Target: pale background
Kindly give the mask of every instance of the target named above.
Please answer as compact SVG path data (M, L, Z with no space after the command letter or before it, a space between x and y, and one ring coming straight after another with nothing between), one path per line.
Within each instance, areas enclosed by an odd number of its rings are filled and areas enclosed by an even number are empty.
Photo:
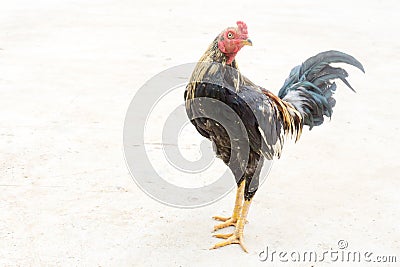
M40 266L115 266L150 265L179 266L268 265L258 261L257 255L266 245L277 250L325 250L335 248L338 240L345 239L352 250L368 250L384 255L400 255L400 189L398 82L400 57L398 1L237 1L140 1L49 1L1 1L0 22L0 158L0 265ZM233 25L239 19L247 22L254 46L245 48L237 57L241 70L254 81L275 92L293 67L308 57L324 50L335 49L354 55L365 65L366 75L349 67L350 81L359 93L354 94L341 83L336 94L337 103L332 120L310 132L306 130L298 144L288 143L280 160L275 163L267 181L256 194L245 230L245 242L250 254L243 253L238 246L208 251L217 240L211 237L212 215L229 215L233 204L234 192L219 202L203 208L182 210L165 206L149 198L134 184L125 165L122 148L122 131L125 112L135 92L145 81L166 68L197 60L215 36L225 27Z

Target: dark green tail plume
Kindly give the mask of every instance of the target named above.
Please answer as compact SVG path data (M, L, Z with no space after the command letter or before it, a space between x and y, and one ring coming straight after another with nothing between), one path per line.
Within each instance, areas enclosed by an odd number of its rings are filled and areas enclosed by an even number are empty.
M314 126L322 124L324 120L324 116L331 117L332 113L332 109L335 105L336 101L332 96L337 87L333 80L338 79L342 80L351 90L355 91L346 79L349 75L344 69L330 66L331 63L346 63L354 66L364 72L364 69L361 63L353 57L344 53L337 51L326 51L319 54L306 60L302 65L294 67L291 71L289 76L280 90L278 96L282 99L292 104L302 115L304 125L309 125L310 129Z

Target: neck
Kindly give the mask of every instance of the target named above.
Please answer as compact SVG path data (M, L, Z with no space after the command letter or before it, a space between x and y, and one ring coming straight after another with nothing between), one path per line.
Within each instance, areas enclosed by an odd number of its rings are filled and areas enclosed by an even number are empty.
M230 54L226 54L225 56L227 59L226 63L229 64L231 64L234 60L235 62L235 58L237 53L232 53Z
M225 55L225 54L221 52L218 46L218 37L214 39L214 40L210 45L200 60L200 62L214 62L228 65L234 68L238 68L237 64L235 60L236 53L229 54Z
M217 37L210 45L206 51L200 59L195 68L189 81L188 92L188 99L194 98L194 90L198 82L203 82L210 79L212 76L211 80L216 77L220 77L216 79L221 79L224 78L215 75L230 75L234 74L235 79L232 80L234 89L235 88L238 92L240 84L246 81L239 71L233 71L233 69L238 69L238 65L234 59L229 62L229 58L223 53L222 53L218 47Z

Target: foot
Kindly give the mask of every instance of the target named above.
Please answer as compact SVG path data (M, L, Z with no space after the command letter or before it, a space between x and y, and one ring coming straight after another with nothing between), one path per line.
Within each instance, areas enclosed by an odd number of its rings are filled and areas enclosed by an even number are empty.
M220 221L224 222L223 223L215 225L213 231L217 231L217 230L225 228L231 226L236 226L237 220L237 218L227 217L214 216L213 219Z
M215 234L214 237L225 239L225 241L220 242L214 245L211 249L214 249L233 244L239 244L243 250L247 253L248 252L243 243L243 232L246 221L247 214L250 206L251 200L245 200L239 218L236 220L233 219L237 216L232 216L232 218L226 218L217 217L218 219L225 220L223 224L218 225L213 228L216 230L226 227L225 225L235 225L235 229L233 233L229 234ZM232 214L236 215L237 213Z
M244 251L247 253L248 252L244 245L243 240L243 234L239 234L235 231L234 233L226 234L216 234L212 236L219 238L226 239L225 241L220 242L216 244L211 248L209 249L214 249L229 245L234 244L239 244L243 250Z

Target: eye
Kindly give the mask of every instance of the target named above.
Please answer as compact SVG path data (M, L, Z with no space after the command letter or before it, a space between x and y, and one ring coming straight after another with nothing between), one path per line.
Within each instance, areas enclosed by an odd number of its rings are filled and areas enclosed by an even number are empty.
M230 39L233 39L234 38L234 34L232 32L228 32L227 36L229 40Z

